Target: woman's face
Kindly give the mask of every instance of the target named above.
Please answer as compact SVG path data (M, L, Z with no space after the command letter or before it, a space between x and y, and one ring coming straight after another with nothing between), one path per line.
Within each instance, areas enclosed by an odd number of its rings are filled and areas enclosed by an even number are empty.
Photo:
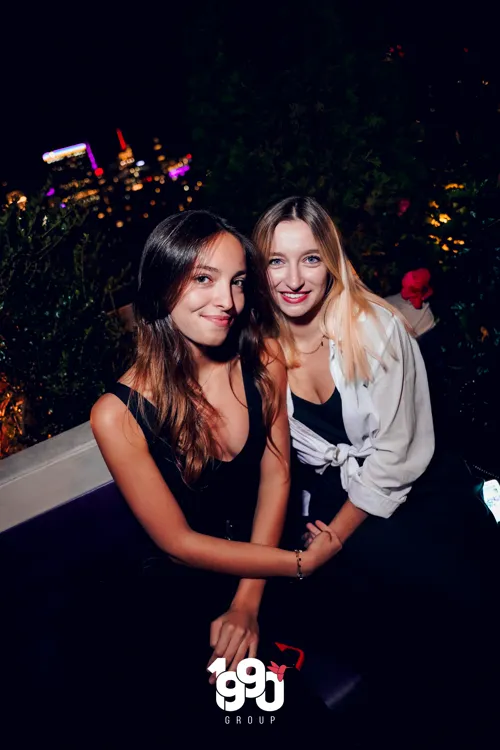
M320 255L317 243L308 225L301 220L293 220L279 223L274 233L268 268L269 281L278 305L283 313L289 318L300 318L322 304L326 292L329 275Z
M172 320L185 337L199 346L219 346L223 344L236 318L243 310L245 299L243 289L246 271L246 263L244 249L238 240L230 234L222 233L216 240L211 249L200 258L199 264L195 265L190 281L171 313Z

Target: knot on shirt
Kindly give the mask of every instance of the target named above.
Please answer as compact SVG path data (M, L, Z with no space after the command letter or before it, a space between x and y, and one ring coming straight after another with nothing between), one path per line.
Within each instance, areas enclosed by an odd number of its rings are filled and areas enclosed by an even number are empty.
M324 453L324 457L326 465L341 466L349 457L349 452L352 446L345 444L333 445L335 444L329 444Z

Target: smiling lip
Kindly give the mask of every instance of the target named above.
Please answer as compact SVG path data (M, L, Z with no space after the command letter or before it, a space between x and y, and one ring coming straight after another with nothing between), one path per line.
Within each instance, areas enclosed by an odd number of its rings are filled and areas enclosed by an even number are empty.
M219 327L225 328L229 327L233 319L231 316L209 316L203 315L204 318L210 321Z
M301 294L296 294L284 292L280 292L283 299L289 304L298 304L306 300L309 292L299 293Z

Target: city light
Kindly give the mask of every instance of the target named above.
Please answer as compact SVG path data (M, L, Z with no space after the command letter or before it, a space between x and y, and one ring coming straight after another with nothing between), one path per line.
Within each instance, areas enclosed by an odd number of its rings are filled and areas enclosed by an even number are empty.
M173 167L169 169L169 176L173 179L175 179L185 174L190 169L189 165L184 165L177 167Z
M183 159L179 159L177 163L172 165L168 169L168 173L171 179L175 180L179 177L184 175L190 168L188 163L192 158L192 154L187 154Z
M58 149L44 153L42 157L45 162L50 164L51 163L56 162L68 157L82 155L87 149L87 144L83 143L79 143L72 146Z
M83 200L87 198L91 198L94 200L98 200L99 196L99 191L96 189L87 189L89 190L84 190L77 193L71 197L72 200L77 201Z
M122 167L131 164L135 161L132 149L128 146L126 149L121 152L119 152L118 157L120 161L120 166Z
M86 146L87 153L91 164L92 168L94 171L98 169L98 166L96 161L94 157L89 143L87 143Z
M119 140L121 151L125 151L127 147L127 145L123 137L122 131L120 129L116 129L116 132Z
M141 161L137 161L136 164L139 167L146 165L145 164L144 160L139 160Z

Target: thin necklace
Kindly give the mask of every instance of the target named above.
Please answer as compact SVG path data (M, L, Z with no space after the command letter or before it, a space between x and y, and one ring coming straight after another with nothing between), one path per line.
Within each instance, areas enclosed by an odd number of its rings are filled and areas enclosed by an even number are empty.
M206 385L211 377L216 368L219 363L215 363L210 371L210 372L207 378L202 384L200 382L199 385L202 390Z
M320 342L316 348L310 351L303 351L297 348L297 351L301 354L305 355L309 355L314 353L318 351L320 347L324 346L324 342L325 336L323 335L320 341Z

